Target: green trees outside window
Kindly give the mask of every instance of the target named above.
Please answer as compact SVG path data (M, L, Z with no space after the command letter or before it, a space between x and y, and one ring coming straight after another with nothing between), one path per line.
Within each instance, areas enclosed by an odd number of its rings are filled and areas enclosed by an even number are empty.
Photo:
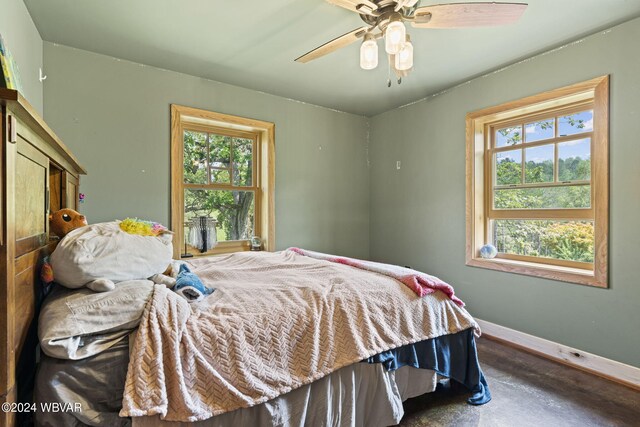
M213 188L185 188L184 197L184 219L187 223L191 218L199 216L209 216L218 220L217 241L250 239L254 233L255 215L254 169L254 139L203 132L184 130L184 183L207 186L218 184ZM247 186L247 191L241 188Z
M582 134L593 131L593 111L585 111L578 113L497 129L494 138L494 146L499 149L494 156L493 199L493 208L502 210L587 209L591 208L591 138ZM594 262L594 221L519 219L495 219L492 225L494 244L500 253L551 258L583 262ZM571 135L576 135L576 139L564 140Z

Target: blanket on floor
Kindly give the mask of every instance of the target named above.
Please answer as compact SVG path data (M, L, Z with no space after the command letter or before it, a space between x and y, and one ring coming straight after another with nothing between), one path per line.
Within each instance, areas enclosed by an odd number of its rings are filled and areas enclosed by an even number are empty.
M311 382L339 369L389 349L435 337L478 327L471 316L442 292L437 291L420 298L393 278L377 273L284 251L279 253L240 253L191 261L192 270L209 286L217 290L201 302L190 304L163 286L155 286L152 297L145 309L134 344L128 369L121 416L139 416L160 414L163 419L175 421L197 421L226 412L259 404Z

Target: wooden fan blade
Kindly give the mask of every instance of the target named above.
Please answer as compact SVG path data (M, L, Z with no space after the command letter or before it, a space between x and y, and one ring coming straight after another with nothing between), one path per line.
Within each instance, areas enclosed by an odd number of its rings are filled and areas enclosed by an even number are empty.
M366 34L368 27L361 27L338 37L303 55L295 59L296 62L305 63L323 56L349 45L361 38Z
M438 5L421 7L416 10L414 14L415 22L412 22L412 26L416 28L456 28L489 26L510 24L517 21L527 7L527 3L456 3L452 4L442 4ZM426 22L421 22L421 17ZM428 15L432 16L428 20Z
M346 9L360 13L357 7L360 5L364 5L365 6L372 11L377 10L378 6L374 3L369 0L326 0L328 3L345 8Z

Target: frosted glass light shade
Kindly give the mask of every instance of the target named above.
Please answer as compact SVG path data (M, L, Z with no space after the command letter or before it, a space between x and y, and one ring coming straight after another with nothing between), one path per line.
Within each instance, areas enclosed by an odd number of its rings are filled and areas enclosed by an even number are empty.
M360 51L360 65L362 69L366 70L370 70L376 68L378 64L378 46L375 40L370 39L364 41L361 46Z
M406 35L406 29L404 25L401 21L392 21L387 27L385 31L385 49L388 54L395 54L399 52L402 45L405 41Z
M402 46L398 53L395 56L395 67L397 70L404 71L411 69L413 66L413 47L411 42L407 40Z

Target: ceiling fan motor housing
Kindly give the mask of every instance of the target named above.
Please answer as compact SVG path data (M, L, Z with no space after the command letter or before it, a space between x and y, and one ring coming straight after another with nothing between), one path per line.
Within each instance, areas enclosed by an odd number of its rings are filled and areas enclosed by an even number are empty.
M373 27L378 27L383 33L389 23L395 20L410 21L414 19L413 17L415 12L419 5L419 1L415 2L412 6L405 6L396 11L396 6L400 3L394 0L372 0L378 7L376 10L370 13L360 13L360 17L364 22ZM421 16L421 22L423 19Z

